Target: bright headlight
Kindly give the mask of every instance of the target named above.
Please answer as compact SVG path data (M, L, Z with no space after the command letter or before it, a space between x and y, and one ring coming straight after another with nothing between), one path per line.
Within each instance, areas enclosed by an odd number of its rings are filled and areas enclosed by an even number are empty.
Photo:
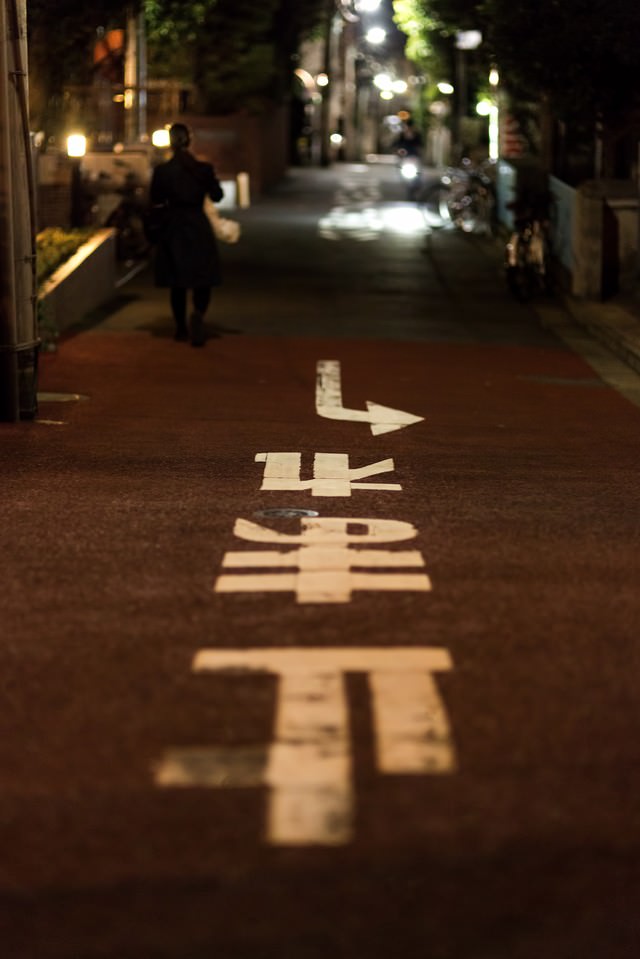
M411 162L402 164L401 169L402 176L407 179L412 179L416 177L418 173L418 168L416 164Z

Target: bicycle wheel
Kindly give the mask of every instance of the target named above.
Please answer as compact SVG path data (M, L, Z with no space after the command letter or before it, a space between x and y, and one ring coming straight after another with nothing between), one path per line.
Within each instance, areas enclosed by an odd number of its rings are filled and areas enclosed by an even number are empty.
M428 187L421 191L419 195L418 200L432 226L445 226L451 222L451 217L449 206L450 188L443 184L437 184Z

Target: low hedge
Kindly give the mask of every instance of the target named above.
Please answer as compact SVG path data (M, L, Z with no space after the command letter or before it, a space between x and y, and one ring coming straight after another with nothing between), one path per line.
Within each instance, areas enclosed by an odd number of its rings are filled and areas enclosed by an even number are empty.
M37 283L40 287L43 282L51 276L59 266L67 260L84 244L94 231L90 229L82 229L66 230L56 227L50 227L37 234L36 241L36 249Z

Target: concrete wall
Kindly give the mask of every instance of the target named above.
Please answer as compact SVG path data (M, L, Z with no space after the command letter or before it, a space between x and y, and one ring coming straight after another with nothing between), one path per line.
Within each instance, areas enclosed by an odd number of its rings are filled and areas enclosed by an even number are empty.
M193 133L193 151L199 156L212 162L220 179L235 180L238 174L244 172L249 173L251 194L258 195L271 188L285 175L288 164L288 108L277 107L260 114L239 113L225 117L212 117L196 115L181 115L179 119L190 127Z
M634 289L638 276L638 197L635 185L632 181L595 180L583 182L577 190L573 236L574 262L572 291L575 295L593 299L606 299L620 292L629 292Z

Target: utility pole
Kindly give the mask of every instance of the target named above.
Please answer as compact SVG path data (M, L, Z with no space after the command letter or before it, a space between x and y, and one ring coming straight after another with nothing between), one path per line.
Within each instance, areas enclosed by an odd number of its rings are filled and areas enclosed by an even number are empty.
M320 118L320 165L326 168L330 163L329 130L331 107L331 100L333 91L332 60L332 35L335 10L335 0L326 0L324 31L323 70L329 81L322 91L322 96Z
M0 0L0 421L14 422L22 418L33 418L37 410L37 359L39 343L37 332L36 303L35 221L35 196L29 127L26 34L26 0Z
M131 144L139 141L146 132L147 81L146 72L146 35L143 11L130 4L126 12L126 38L124 71L125 143Z

